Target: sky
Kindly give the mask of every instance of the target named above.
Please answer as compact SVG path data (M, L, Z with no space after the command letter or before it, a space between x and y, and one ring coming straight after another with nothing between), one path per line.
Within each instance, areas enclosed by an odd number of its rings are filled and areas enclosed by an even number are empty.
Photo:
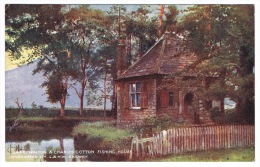
M112 5L107 5L101 4L103 5L89 5L93 8L98 9L105 11L109 11L109 10ZM153 15L158 15L159 13L160 6L159 4L157 5L152 4L150 5L152 10L153 10ZM127 11L134 11L138 9L139 5L134 5L126 4L123 6L125 6ZM190 6L193 6L191 5L176 5L176 7L180 10L186 9ZM168 5L166 3L165 6L165 11Z
M91 5L91 7L98 9L105 10L103 11L108 11L112 5ZM133 11L137 9L139 5L125 5L125 7L126 7L128 11ZM187 6L192 6L190 5L176 5L178 9L182 10L183 9L189 7ZM161 7L158 5L151 5L152 9L155 9ZM168 4L164 5L167 6L167 5Z

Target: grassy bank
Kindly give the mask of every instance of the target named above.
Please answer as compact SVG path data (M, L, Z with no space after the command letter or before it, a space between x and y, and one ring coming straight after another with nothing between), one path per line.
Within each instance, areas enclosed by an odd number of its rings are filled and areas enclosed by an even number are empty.
M110 121L114 119L114 118L111 111L107 111L107 115L108 116L104 117L104 111L102 110L86 110L84 111L82 116L79 116L79 112L80 111L71 109L65 110L65 117L61 118L59 109L53 109L42 107L37 107L39 108L29 109L24 109L21 117L19 115L20 112L20 110L16 108L6 108L5 112L6 112L5 118L6 126L12 126L17 118L19 117L19 127L22 128L25 124L24 128L28 128L28 126L39 127L45 127L50 125L65 126L68 124L71 126L76 125L80 122L84 121L93 122L103 120L108 120Z
M95 121L99 121L103 119L105 118L102 117L88 117L72 116L66 116L62 118L60 117L43 117L41 116L37 117L39 116L30 117L22 116L24 117L20 117L19 120L23 122L35 122L48 121L46 122L55 121L88 121L92 122ZM6 121L13 121L17 119L17 118L12 117L14 118L7 118ZM104 119L109 120L113 120L113 118L109 117L107 117Z
M109 141L122 140L131 138L131 137L133 134L128 130L117 129L111 122L103 122L99 121L99 122L90 123L88 122L84 122L75 127L74 128L72 133L75 136L79 135L88 136L88 138L96 138L98 137L104 139L104 141Z
M229 149L213 150L203 151L192 153L186 153L181 155L157 158L151 160L151 159L145 161L150 161L169 162L251 162L255 160L255 150L252 146L251 148L237 148Z
M60 115L60 110L57 108L47 108L40 106L42 107L34 108L25 108L22 115L25 117L46 117L50 118L59 117ZM84 110L82 117L88 117L86 118L93 117L104 117L104 111L102 110L97 110L91 109L93 110ZM6 119L16 118L19 115L20 111L18 108L6 108L5 111L5 115ZM66 109L65 112L65 116L68 117L79 117L79 110L77 109ZM112 117L113 114L112 111L108 110L107 109L106 114L108 117Z
M72 134L73 134L74 138L75 150L94 150L97 154L92 154L88 156L88 161L128 161L129 153L131 145L131 138L133 134L129 130L123 129L119 129L115 127L113 123L109 122L100 122L93 122L95 123L84 122L74 127ZM127 153L122 152L123 149Z

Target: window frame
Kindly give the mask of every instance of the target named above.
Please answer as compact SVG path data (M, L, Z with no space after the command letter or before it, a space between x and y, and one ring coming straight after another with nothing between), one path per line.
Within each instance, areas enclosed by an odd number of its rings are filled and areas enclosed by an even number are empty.
M142 83L139 81L135 82L133 82L129 84L129 95L128 95L130 100L129 101L131 110L132 109L137 109L135 110L141 109L141 93L142 89L141 91ZM134 103L135 104L133 107L133 101L132 96L133 94L135 98ZM137 89L137 85L140 84L139 89L138 91ZM139 94L139 107L138 104L138 100L137 102L138 96ZM133 92L132 87L135 87L135 89Z

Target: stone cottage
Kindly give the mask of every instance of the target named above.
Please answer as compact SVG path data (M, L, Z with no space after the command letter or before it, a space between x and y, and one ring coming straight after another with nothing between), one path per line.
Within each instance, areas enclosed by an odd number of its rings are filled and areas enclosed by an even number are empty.
M159 116L162 114L166 114L177 122L184 122L193 124L206 123L210 122L210 114L208 111L213 107L218 107L221 111L223 108L223 101L212 101L214 100L203 101L199 99L196 92L198 88L205 87L215 76L205 77L205 79L201 81L201 85L195 85L191 87L188 87L182 84L182 81L191 80L197 76L191 73L180 73L186 66L196 62L196 55L186 51L183 45L183 37L174 33L166 33L143 55L133 64L127 68L127 61L125 41L121 40L119 41L118 52L118 61L117 65L118 75L115 86L116 103L117 111L117 126L124 126L142 124L144 119L150 116Z

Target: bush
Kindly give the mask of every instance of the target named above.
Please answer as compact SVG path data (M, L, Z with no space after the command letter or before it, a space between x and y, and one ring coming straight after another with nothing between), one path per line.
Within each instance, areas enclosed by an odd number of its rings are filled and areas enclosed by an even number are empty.
M252 118L245 113L241 112L237 112L236 109L229 110L228 112L222 113L217 109L219 108L214 108L210 111L211 113L211 118L215 123L224 124L253 124L254 122L254 118Z
M155 132L159 132L166 129L171 128L173 125L174 127L174 122L171 117L170 117L166 114L162 114L158 117L154 116L147 117L149 118L144 119L144 124L139 126L134 127L133 130L135 133L140 134L144 134L151 135Z
M157 118L156 123L158 127L160 127L161 130L167 129L167 128L171 127L173 122L172 118L165 114L161 114L163 115L159 115L161 116Z
M216 108L212 108L210 111L211 115L210 115L212 120L214 121L218 120L221 116L222 115L219 109L220 108L214 107Z

